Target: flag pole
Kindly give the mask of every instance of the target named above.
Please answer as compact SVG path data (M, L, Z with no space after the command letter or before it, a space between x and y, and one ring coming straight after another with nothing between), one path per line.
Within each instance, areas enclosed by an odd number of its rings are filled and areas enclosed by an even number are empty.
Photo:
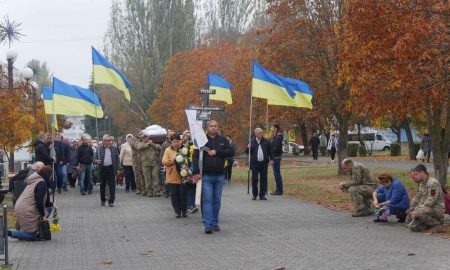
M266 106L266 134L269 134L269 123L268 125L269 121L269 107L268 100L265 101L267 101Z
M57 162L56 157L54 134L54 130L55 130L54 126L55 124L51 125L50 125L52 136L52 149L50 149L51 153L52 154L54 159L52 163L53 175L53 184L54 182L57 186L57 179L55 169L55 163ZM53 112L52 116L53 122L57 121L55 115L55 107L54 88L54 82L52 85L52 102ZM56 187L52 187L53 189L52 199L52 203L55 203L55 195Z
M249 131L248 144L251 144L252 123L252 99L252 89L251 91L250 101L250 105L249 124ZM250 164L251 152L251 148L248 148L248 169L247 194L249 194L250 186L249 188L250 182Z

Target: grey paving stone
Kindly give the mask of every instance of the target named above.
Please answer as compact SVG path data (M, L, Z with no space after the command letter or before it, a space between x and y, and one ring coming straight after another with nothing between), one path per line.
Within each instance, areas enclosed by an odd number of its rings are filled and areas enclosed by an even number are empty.
M269 196L267 201L252 201L246 193L246 187L236 184L225 185L222 204L221 225L222 231L209 235L204 235L200 214L194 214L184 219L175 219L169 198L149 198L118 190L116 208L101 207L98 186L93 195L82 196L74 189L57 196L62 231L53 235L53 240L46 242L23 242L10 240L10 257L15 269L47 270L52 269L203 269L247 269L268 270L282 266L291 269L449 269L450 259L450 241L419 233L413 233L404 228L387 225L373 224L370 218L351 218L348 213L337 212L315 205L279 196ZM103 260L113 262L108 265L101 264ZM409 252L417 255L408 256Z

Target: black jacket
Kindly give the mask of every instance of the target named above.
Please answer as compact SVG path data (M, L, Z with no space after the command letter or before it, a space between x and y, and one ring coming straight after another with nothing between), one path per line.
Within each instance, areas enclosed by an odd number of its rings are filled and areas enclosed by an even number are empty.
M256 137L253 137L251 141L250 150L250 163L251 167L252 167L257 164L257 160L258 150L259 146L257 142ZM260 143L262 150L264 158L263 162L268 163L271 158L272 155L271 150L271 146L270 142L267 139L263 138L262 139Z
M62 144L63 152L64 150L63 156L64 162L65 164L69 164L70 162L70 148L69 144L67 144L63 142Z
M310 140L309 145L310 143L310 146L314 149L318 149L318 148L320 144L320 140L317 136L313 136Z
M271 155L272 159L274 158L281 157L283 152L283 135L280 133L272 137L271 144Z
M215 175L219 175L224 174L225 170L224 166L226 157L227 158L234 156L234 149L231 147L229 142L224 136L218 135L214 138L212 138L207 135L208 141L205 146L211 150L216 150L216 155L211 157L207 152L204 152L203 157L203 174ZM199 163L199 150L194 150L194 156L193 165L194 169L193 174L200 174Z
M46 165L51 165L53 161L53 159L54 158L50 157L50 150L48 146L41 141L39 140L38 140L34 143L35 151L35 157L36 161L40 161L44 163Z
M76 165L81 164L87 165L93 163L93 159L94 153L91 146L82 144L77 148L76 157L76 161L75 163Z
M56 161L58 165L61 161L64 163L65 163L65 155L64 146L62 142L60 141L56 141L55 139L54 144L54 145L56 156Z

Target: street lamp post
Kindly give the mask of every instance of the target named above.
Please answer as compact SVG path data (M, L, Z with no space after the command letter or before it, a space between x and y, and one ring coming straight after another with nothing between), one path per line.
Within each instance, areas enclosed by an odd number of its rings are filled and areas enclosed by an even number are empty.
M8 65L8 87L11 92L13 89L14 78L13 75L13 64L16 60L18 56L18 52L14 49L10 48L7 52L6 56Z
M33 96L33 113L35 120L36 118L36 90L33 86L33 81L30 85L29 81L33 76L33 71L32 69L27 67L22 72L23 76L26 81L26 86L31 88Z

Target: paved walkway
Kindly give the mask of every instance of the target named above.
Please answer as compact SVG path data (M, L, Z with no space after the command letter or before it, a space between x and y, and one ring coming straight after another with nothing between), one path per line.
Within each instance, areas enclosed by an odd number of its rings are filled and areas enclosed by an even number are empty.
M45 242L23 242L10 240L10 257L15 269L49 270L54 269L178 269L186 270L196 269L275 269L282 266L291 269L448 269L450 262L450 241L419 233L413 233L404 228L387 225L373 224L370 218L351 218L348 213L339 212L289 198L269 196L269 201L251 201L244 186L236 184L225 185L221 216L222 231L209 235L204 235L199 213L184 219L175 219L169 198L147 198L119 190L115 208L100 207L98 185L92 195L82 197L73 189L57 197L60 210L62 231L54 235L53 240Z

